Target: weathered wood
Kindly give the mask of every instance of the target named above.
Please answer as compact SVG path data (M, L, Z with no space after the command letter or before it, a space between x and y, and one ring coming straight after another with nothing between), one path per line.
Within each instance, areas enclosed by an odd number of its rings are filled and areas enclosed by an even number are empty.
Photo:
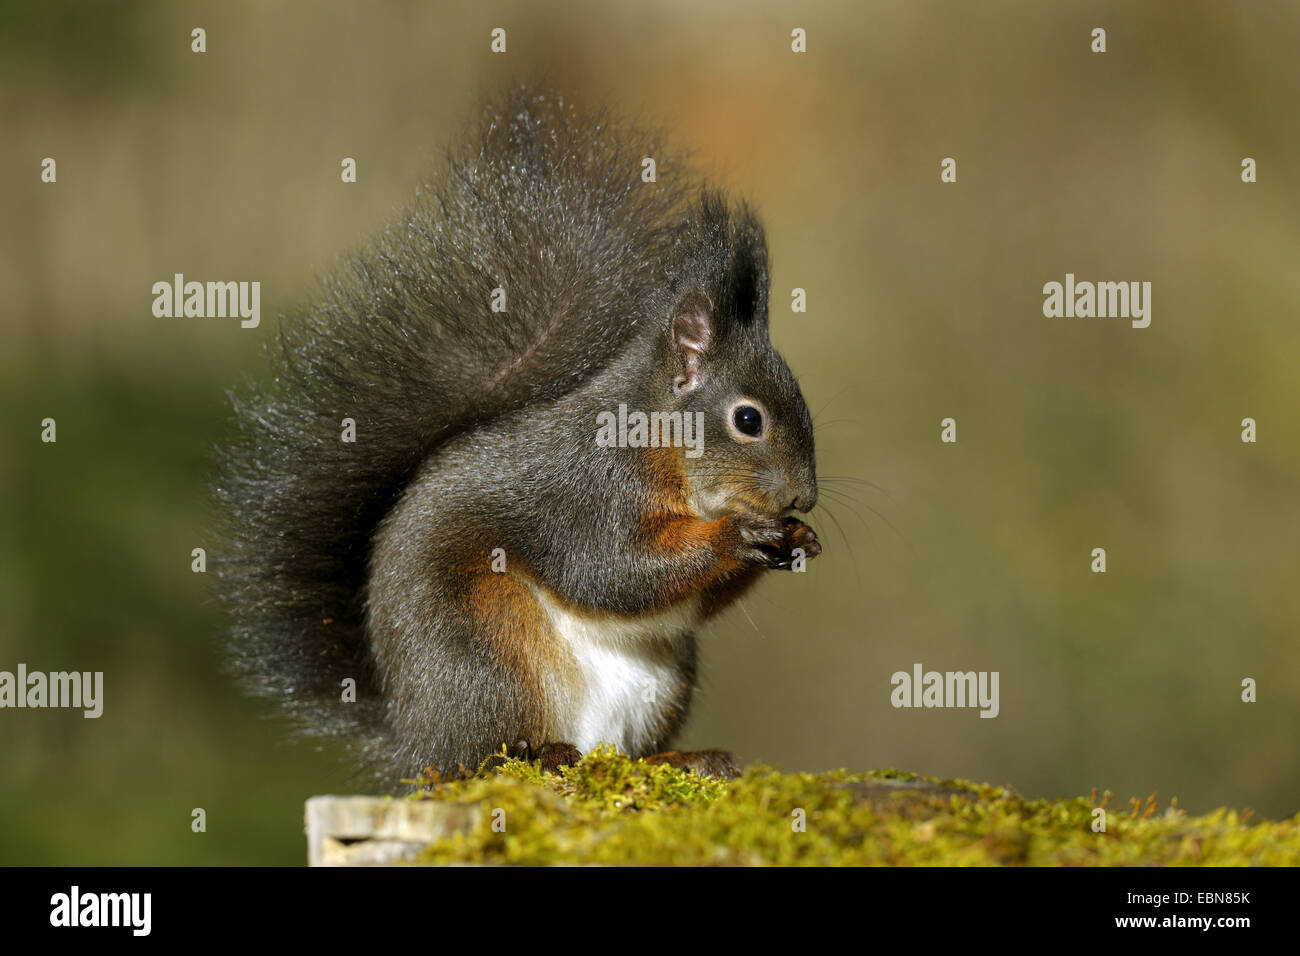
M365 866L413 862L424 848L435 840L466 832L474 826L482 812L479 808L435 801L418 801L366 796L316 796L306 802L305 825L308 841L308 861L310 866Z

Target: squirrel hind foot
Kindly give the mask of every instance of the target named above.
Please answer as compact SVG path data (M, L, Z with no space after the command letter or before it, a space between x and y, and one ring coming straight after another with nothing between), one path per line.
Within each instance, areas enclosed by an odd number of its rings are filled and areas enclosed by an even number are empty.
M519 739L508 749L504 759L516 759L530 763L540 761L540 769L544 772L555 773L562 767L575 765L582 759L582 754L574 744L562 742L548 742L534 748L527 740ZM492 755L499 758L503 755Z
M647 764L665 764L683 771L694 771L698 776L732 780L738 778L741 772L731 752L719 749L699 751L666 751L642 758ZM576 765L583 756L576 746L562 742L550 742L534 747L528 741L521 739L503 753L493 754L487 762L487 769L493 769L511 758L529 762L539 762L542 772L555 773L562 767Z
M668 751L642 758L648 763L665 764L681 770L693 770L700 776L716 777L725 780L733 780L740 776L741 772L730 752L718 749L699 751Z

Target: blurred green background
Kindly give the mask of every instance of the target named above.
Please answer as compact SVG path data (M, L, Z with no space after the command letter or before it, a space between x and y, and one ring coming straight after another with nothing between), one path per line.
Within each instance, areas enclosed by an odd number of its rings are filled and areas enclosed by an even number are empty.
M262 370L261 345L331 267L398 210L478 100L516 77L542 77L590 102L662 118L718 177L761 208L773 255L773 331L818 415L820 472L872 481L812 516L827 550L806 575L774 575L706 635L701 691L685 741L790 769L890 767L1011 784L1027 794L1057 796L1110 787L1120 798L1157 792L1194 811L1227 804L1282 816L1300 810L1297 545L1300 541L1300 334L1298 330L1300 5L1257 3L535 3L7 3L0 7L0 337L0 668L104 670L105 716L91 721L67 711L0 711L0 863L302 863L302 800L354 788L334 752L285 743L280 727L222 678L214 638L221 620L188 556L204 539L209 447L226 432L225 389ZM153 318L151 284L172 276L262 281L263 324ZM919 662L936 670L999 670L1002 714L891 708L889 675ZM1070 271L1081 279L1152 281L1152 327L1140 331L1119 320L1044 318L1041 287ZM490 55L488 32L506 27L510 52ZM358 159L359 183L339 183L342 157ZM1109 573L1089 573L1091 548L1107 548ZM939 421L957 419L959 443L940 444ZM940 184L940 159L957 159L958 183ZM58 419L58 444L38 440L43 417ZM808 54L790 53L792 27L808 30ZM1241 418L1259 421L1259 443L1240 442ZM1242 157L1259 161L1259 183L1240 182ZM39 182L43 157L58 160L58 184ZM1239 702L1243 677L1259 681L1259 702ZM207 28L207 54L190 53L192 27ZM1090 30L1108 30L1108 53L1090 53ZM808 313L789 312L794 286L808 290ZM207 833L189 831L193 807L207 809Z

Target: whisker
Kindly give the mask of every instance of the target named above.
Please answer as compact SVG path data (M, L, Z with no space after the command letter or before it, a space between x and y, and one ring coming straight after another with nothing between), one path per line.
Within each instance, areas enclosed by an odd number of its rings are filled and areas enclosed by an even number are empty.
M827 482L835 484L854 484L871 488L892 499L893 495L884 487L868 480L854 476L822 476L818 475L818 483Z
M842 524L828 505L824 503L823 508L828 517L832 520L845 546L846 550L851 557L855 557L851 543L843 528Z
M865 525L866 521L862 514L853 506L859 502L840 496L834 489L823 489L824 493L833 501L838 505L847 509L862 523Z
M811 420L815 423L817 417L825 411L830 405L847 391L851 387L851 383L844 386L829 399L821 405L816 413L811 416Z
M767 638L758 627L750 614L744 601L742 598L737 598L737 605L741 608L742 612L760 638Z

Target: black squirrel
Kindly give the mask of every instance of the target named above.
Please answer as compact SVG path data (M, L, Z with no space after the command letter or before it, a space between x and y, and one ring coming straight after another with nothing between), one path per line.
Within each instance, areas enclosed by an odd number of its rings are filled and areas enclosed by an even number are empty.
M754 212L701 182L652 131L577 109L561 96L520 86L487 109L464 149L450 154L444 176L326 286L316 307L282 326L273 352L274 382L233 396L240 434L222 449L214 490L226 540L217 559L217 592L234 617L229 640L235 670L253 691L279 700L304 731L352 738L362 762L384 775L466 771L501 752L559 767L600 742L707 774L734 775L733 761L724 751L668 751L686 715L696 678L695 628L737 598L764 568L786 568L821 551L815 533L790 513L813 509L818 496L810 416L794 376L768 340L768 253ZM620 407L702 422L702 454L682 447L613 447L596 440L601 413L620 414ZM659 158L660 182L641 180L645 156ZM344 418L355 422L355 441L340 440ZM347 678L355 680L355 701L344 700Z

